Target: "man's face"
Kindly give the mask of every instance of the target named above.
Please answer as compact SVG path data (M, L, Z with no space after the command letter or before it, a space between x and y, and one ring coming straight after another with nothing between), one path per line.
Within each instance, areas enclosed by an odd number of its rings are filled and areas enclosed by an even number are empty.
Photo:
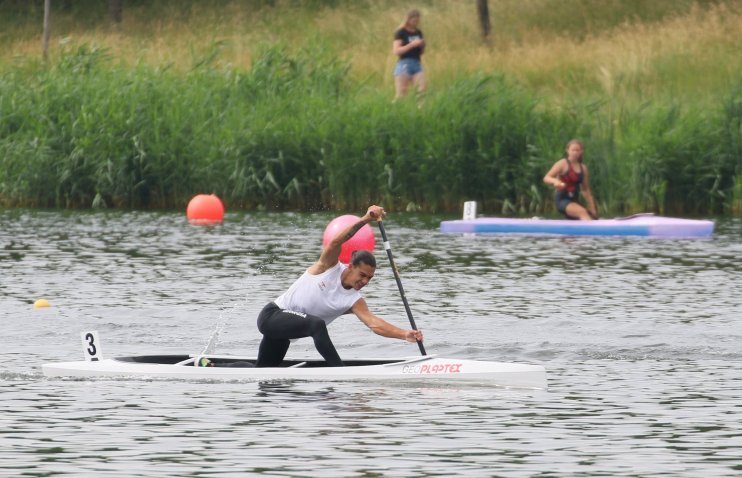
M351 286L354 290L359 290L369 283L375 273L375 267L360 262L358 265L349 265L348 270L348 274L346 278L346 284Z

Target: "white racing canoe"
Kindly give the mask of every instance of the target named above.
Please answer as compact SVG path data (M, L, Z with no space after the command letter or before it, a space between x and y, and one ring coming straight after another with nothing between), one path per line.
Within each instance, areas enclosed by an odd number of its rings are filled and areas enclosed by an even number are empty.
M432 355L395 359L356 359L344 361L345 367L327 367L323 360L285 360L280 367L255 368L255 358L227 356L177 355L152 355L123 357L93 361L79 361L42 364L43 374L48 377L111 377L228 380L284 380L288 379L322 381L349 381L374 380L418 381L422 380L489 383L496 386L539 389L547 389L545 370L543 366L526 364L444 358ZM213 366L196 366L202 357L206 357Z
M353 359L344 361L345 367L328 367L323 360L285 360L280 367L255 368L255 358L218 355L145 355L103 359L100 355L100 346L95 333L83 332L86 360L69 362L49 363L42 365L43 374L48 377L102 377L151 378L209 380L236 380L251 381L274 380L343 381L379 380L383 381L412 382L426 381L469 382L514 388L547 389L545 368L539 365L446 358L431 355L392 359ZM202 357L208 359L209 366L200 366Z

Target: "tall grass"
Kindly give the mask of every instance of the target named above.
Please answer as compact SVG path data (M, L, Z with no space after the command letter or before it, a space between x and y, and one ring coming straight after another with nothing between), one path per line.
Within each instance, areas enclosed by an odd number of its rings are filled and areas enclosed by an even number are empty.
M545 171L560 155L565 138L579 136L586 140L594 185L604 209L615 211L651 210L696 213L730 211L739 199L735 178L740 175L740 95L733 92L713 110L685 110L677 105L647 105L634 111L626 106L576 103L556 108L502 76L466 75L444 90L430 94L421 108L413 97L393 105L385 93L367 90L347 80L348 64L327 53L320 43L294 54L281 44L262 48L248 71L213 67L214 55L195 60L189 73L141 65L134 69L112 64L108 52L88 45L65 52L53 68L31 67L2 74L0 102L0 199L4 204L49 207L179 207L198 191L217 192L230 206L270 208L359 208L370 202L382 202L391 208L456 211L462 199L478 199L488 209L506 213L527 213L551 210L551 194L540 181Z
M742 4L733 0L490 0L493 28L490 44L481 42L474 0L428 0L421 2L422 24L429 45L424 60L433 87L446 87L462 72L503 73L540 94L555 97L622 94L632 98L683 98L687 101L704 100L714 91L727 90L742 72ZM349 2L322 0L194 0L127 1L122 24L113 26L107 21L105 3L98 0L70 0L70 10L63 10L59 1L53 13L51 55L53 60L60 56L60 39L71 45L96 44L110 52L113 58L131 65L142 63L188 71L195 57L205 57L216 43L222 45L216 63L244 69L251 67L256 44L283 42L294 52L315 37L335 55L351 63L350 78L377 88L393 89L391 73L396 58L391 51L392 35L410 5L398 0L360 0ZM0 63L11 69L16 59L40 56L41 3L7 0L0 2Z
M429 0L423 3L423 27L430 43L424 62L432 85L421 108L412 97L392 105L390 36L407 8L393 0L358 2L255 0L251 2L127 2L122 26L107 25L104 9L93 14L95 2L71 2L72 10L55 12L57 42L48 66L37 61L39 12L18 7L14 22L0 38L6 54L0 53L0 204L8 206L69 207L181 207L195 192L216 192L232 207L279 209L358 209L373 201L394 209L455 211L466 198L479 200L487 212L531 214L553 211L552 192L541 183L544 172L563 154L563 144L572 137L583 138L594 190L602 210L617 213L644 211L697 214L742 212L742 88L739 49L742 12L735 2L714 1L600 2L593 0L566 0L546 5L546 0L492 1L495 34L489 47L479 40L473 2ZM16 2L5 0L0 7L8 13Z

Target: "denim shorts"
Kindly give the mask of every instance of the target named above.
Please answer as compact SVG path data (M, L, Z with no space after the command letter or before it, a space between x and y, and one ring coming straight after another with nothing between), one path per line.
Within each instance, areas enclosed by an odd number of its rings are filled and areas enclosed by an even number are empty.
M420 60L411 58L404 59L400 59L396 65L394 71L394 76L413 76L422 72L423 70Z
M558 211L566 216L566 209L568 205L572 202L577 202L578 194L570 193L563 191L557 191L555 198L555 203Z

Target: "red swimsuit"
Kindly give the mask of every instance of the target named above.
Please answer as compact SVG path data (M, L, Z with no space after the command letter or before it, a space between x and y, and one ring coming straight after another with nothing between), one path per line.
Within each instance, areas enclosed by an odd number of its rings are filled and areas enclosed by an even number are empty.
M583 173L581 170L578 174L572 167L572 165L568 159L566 159L568 166L568 171L564 174L559 177L559 178L565 185L564 191L568 192L570 197L576 198L579 193L579 189L583 179Z
M580 192L580 188L583 178L583 172L581 171L578 173L572 169L572 165L567 158L568 166L568 171L564 174L559 176L559 178L566 186L562 189L556 189L555 201L557 210L566 216L569 217L566 212L566 209L570 202L577 202Z

